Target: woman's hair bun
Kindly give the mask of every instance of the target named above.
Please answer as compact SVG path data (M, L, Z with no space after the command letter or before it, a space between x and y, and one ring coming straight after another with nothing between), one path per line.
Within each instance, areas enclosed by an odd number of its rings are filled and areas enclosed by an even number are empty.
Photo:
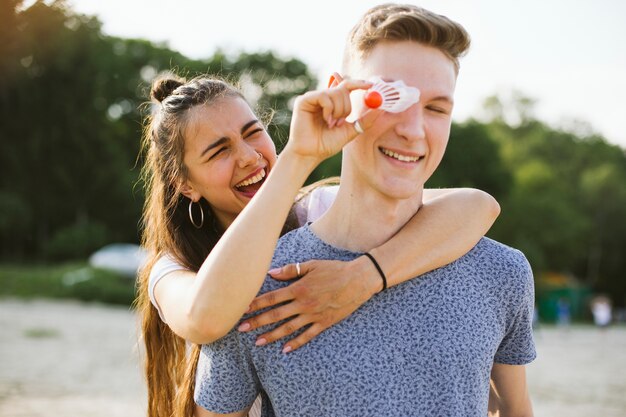
M185 83L184 79L168 73L162 76L158 77L153 81L150 94L151 94L151 98L159 102L159 103L172 94L174 90Z

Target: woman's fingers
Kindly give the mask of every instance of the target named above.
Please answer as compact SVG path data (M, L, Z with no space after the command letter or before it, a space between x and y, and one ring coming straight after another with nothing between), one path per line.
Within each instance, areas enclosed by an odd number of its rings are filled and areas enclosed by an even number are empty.
M280 289L265 293L255 298L250 305L248 311L249 313L261 310L284 302L293 300L295 297L292 286L288 286ZM282 267L273 269L267 272L272 278L277 280L286 281L302 277L309 273L315 261L301 262L303 263L287 264Z
M372 82L361 80L343 80L336 86L325 90L310 92L302 96L303 108L308 111L315 111L315 106L322 111L322 117L329 128L333 128L343 119L349 115L351 110L350 95L351 92L358 89L366 89L372 86Z
M279 280L289 280L297 278L307 274L309 270L309 262L304 262L302 263L297 263L284 265L283 267L270 270L268 273L272 278ZM297 270L299 265L299 271Z
M345 79L337 72L334 72L333 75L334 79L338 85L340 83Z
M352 112L352 104L350 98L350 92L360 89L366 89L372 86L372 82L361 80L344 80L336 87L328 90L333 104L333 123L328 127L343 126L345 123L345 118ZM353 122L349 128L351 131L351 136L355 136L370 128L382 112L377 109L367 109L358 120L360 129ZM337 73L332 75L340 77Z
M367 130L373 126L377 118L381 115L383 111L378 109L371 109L365 111L358 120L351 124L356 134L360 134ZM357 128L357 121L359 126Z
M344 82L335 87L324 91L323 94L327 94L332 103L332 123L329 124L329 128L335 127L339 121L347 116L350 112L350 107L348 103L347 107L345 102L349 103L350 88Z
M265 325L286 320L275 329L267 329L257 339L259 345L269 343L288 336L306 326L310 326L283 346L287 351L296 350L330 327L351 314L371 296L367 291L363 291L359 284L361 277L350 273L350 262L315 260L312 260L298 264L289 264L275 271L271 271L273 276L283 276L288 280L298 275L297 266L299 264L302 278L286 287L259 297L251 309L269 307L280 302L290 301L256 317L246 320L242 325L242 331L255 329Z
M265 293L255 298L252 302L249 307L248 312L253 312L261 310L268 307L288 301L292 300L294 297L292 290L290 286L279 289Z
M318 98L318 103L322 110L322 115L323 119L329 127L333 127L331 126L333 119L333 110L334 106L331 97L328 95L320 94Z
M298 316L284 323L280 326L270 332L260 335L256 340L256 345L261 346L275 341L292 334L303 327L309 324L310 322L306 317L302 316Z
M329 82L327 88L335 87L340 83L343 81L343 77L337 72L333 72L333 73L330 77Z
M350 95L351 91L368 89L372 86L372 82L363 80L342 80L337 86L325 91L332 95L336 99L335 103L338 109L337 114L341 114L347 116L350 112L351 107L350 102Z
M336 126L339 127L343 126L345 124L346 118L351 112L352 109L351 102L349 94L344 94L342 95L341 96L341 100L342 113L341 117L337 120Z
M239 325L238 330L244 332L253 330L270 324L275 323L290 317L294 316L298 313L297 308L293 303L288 303L288 304L271 309L261 314L247 319Z
M345 86L341 86L331 93L331 95L333 98L334 108L333 117L338 121L346 117L350 114L351 110L350 98L349 91Z
M374 84L370 81L353 79L348 79L350 80L344 80L339 84L337 88L346 88L349 92L359 89L367 89L373 85Z
M346 116L350 114L352 110L352 106L350 96L348 95L344 95L343 98L343 103L345 110Z
M347 94L341 91L334 91L331 95L333 102L334 106L333 111L333 116L335 120L335 123L341 118L350 113L345 113L344 98Z
M294 351L310 341L319 335L326 327L316 323L315 323L306 330L301 334L295 338L291 340L285 344L282 350L283 353L288 353Z

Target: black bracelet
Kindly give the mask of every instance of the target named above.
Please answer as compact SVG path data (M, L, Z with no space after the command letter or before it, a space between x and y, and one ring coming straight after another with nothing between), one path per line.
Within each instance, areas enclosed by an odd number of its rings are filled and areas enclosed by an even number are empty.
M371 254L367 252L363 254L368 257L372 262L376 268L382 279L383 283L383 287L381 291L381 292L387 289L387 280L385 275L382 269L378 263L375 259Z

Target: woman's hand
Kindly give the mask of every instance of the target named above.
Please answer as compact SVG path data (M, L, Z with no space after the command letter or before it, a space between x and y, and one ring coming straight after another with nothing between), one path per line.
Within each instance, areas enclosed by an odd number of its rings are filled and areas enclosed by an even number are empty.
M265 345L287 336L306 326L309 326L304 332L284 345L283 349L285 353L297 349L331 326L349 316L374 294L382 289L382 282L375 269L368 259L363 256L349 262L322 260L313 260L300 264L301 278L287 287L263 294L255 299L250 307L249 312L253 312L279 304L286 303L244 321L239 327L239 331L248 331L290 318L290 319L275 329L258 337L256 342L257 346ZM280 280L290 280L298 277L296 264L290 264L269 273L274 278Z
M319 162L337 153L351 140L356 137L359 133L354 123L346 122L346 118L350 115L352 108L350 97L352 91L371 87L372 82L357 80L345 80L337 85L328 89L309 92L296 98L290 129L290 139L283 152L292 152L300 156L312 158ZM372 126L380 111L376 110L363 112L358 121L361 128L365 130Z

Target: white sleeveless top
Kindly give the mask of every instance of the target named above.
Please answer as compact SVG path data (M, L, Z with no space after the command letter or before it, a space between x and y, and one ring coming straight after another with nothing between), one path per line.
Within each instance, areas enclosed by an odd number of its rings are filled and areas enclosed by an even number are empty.
M323 186L313 190L312 192L296 203L294 209L300 225L315 221L325 213L335 199L339 186ZM148 293L152 303L157 310L161 319L166 322L154 294L154 289L156 285L163 277L172 272L188 269L181 265L169 255L164 255L155 263L150 272Z

